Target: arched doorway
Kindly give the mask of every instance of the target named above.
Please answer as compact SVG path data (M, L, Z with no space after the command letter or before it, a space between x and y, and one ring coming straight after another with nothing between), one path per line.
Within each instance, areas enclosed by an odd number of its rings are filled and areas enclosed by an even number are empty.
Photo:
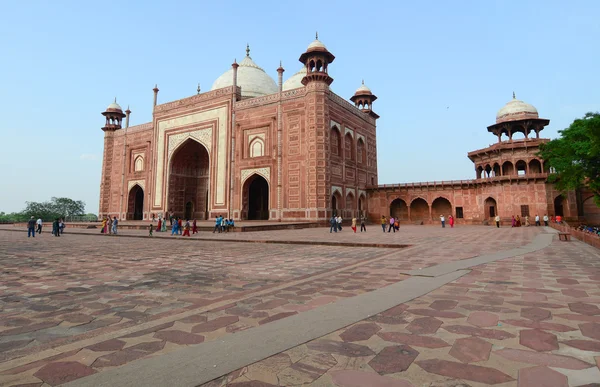
M199 218L204 220L208 215L209 159L209 154L205 147L193 139L188 139L178 147L171 158L169 171L168 184L168 209L176 216L183 216L189 219Z
M554 200L554 215L564 217L564 199L562 195L558 195Z
M429 219L429 205L424 199L420 198L416 198L411 202L410 207L410 221L421 221Z
M502 175L505 176L513 175L514 173L514 168L513 164L509 161L507 161L502 164Z
M348 193L346 197L345 206L346 212L344 215L345 217L350 218L354 217L355 207L355 203L354 196L352 193Z
M332 215L337 215L335 216L341 215L340 207L341 205L341 195L337 192L335 192L332 196L331 201L331 205Z
M144 191L140 186L136 184L131 189L128 196L128 201L127 218L133 220L143 220L143 211Z
M437 197L432 203L432 216L433 220L439 220L440 215L443 215L447 220L450 215L452 215L452 205L448 199L441 197Z
M408 220L408 207L406 203L403 199L397 198L395 199L394 199L390 205L390 216L394 217L395 219L404 220Z
M497 214L497 205L496 200L491 197L489 197L485 200L484 205L484 219L494 219Z
M190 201L188 201L185 206L185 213L184 218L187 220L193 219L194 218L193 213L193 203Z
M265 178L256 174L247 179L244 185L244 196L246 199L247 206L245 206L247 210L247 214L246 218L249 220L269 220L269 185Z
M358 216L360 217L364 216L363 211L363 205L364 197L365 196L361 195L358 200Z

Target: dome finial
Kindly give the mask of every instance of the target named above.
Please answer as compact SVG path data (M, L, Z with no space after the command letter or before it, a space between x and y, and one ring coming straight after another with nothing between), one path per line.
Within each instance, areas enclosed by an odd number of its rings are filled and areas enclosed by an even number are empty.
M513 99L516 99L515 93L513 90Z
M316 33L316 38L314 39L318 40L318 30Z
M364 78L362 81L362 85L364 85Z
M200 83L198 83L197 90L197 94L200 94L201 89L200 88Z
M114 103L117 103L117 99L116 96L114 99Z
M247 42L246 52L246 56L249 57L250 57L250 50L249 45Z

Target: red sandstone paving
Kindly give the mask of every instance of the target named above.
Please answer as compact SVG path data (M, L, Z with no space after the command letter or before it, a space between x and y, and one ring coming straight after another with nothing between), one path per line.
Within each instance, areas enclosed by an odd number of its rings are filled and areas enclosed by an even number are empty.
M566 373L588 372L600 366L600 321L593 305L600 305L600 252L578 242L568 243L555 241L550 247L537 252L476 267L467 275L428 294L306 344L276 355L293 364L307 354L334 353L337 363L317 379L299 378L298 382L332 386L422 386L482 386L487 385L514 386L569 386ZM210 386L225 386L232 382L265 381L278 386L278 370L265 367L273 360L269 358L211 382ZM351 357L345 356L332 344L337 341L341 345L350 339L364 339L351 341L363 347ZM437 330L437 321L443 322ZM367 348L375 354L369 356Z
M40 319L58 320L74 332L92 334L106 326L101 323L89 330L76 327L112 318L109 328L123 324L133 326L163 315L205 306L228 297L234 301L225 307L184 317L172 323L144 330L93 349L105 349L89 367L96 372L153 354L166 353L165 340L174 346L211 339L333 302L340 297L351 297L405 279L399 272L496 251L498 243L514 242L513 246L527 244L540 229L505 230L501 233L487 227L470 227L453 234L430 227L403 227L404 234L369 233L368 240L416 244L415 248L405 251L380 249L246 244L190 243L160 239L117 238L116 250L101 238L66 234L62 241L35 239L39 246L18 238L19 233L0 233L0 249L11 263L27 258L32 261L18 266L25 273L13 273L7 287L10 294L7 301L39 297L25 315L17 308L0 315L0 333L15 327L15 318L23 318L28 327ZM332 370L354 368L359 364L370 370L369 362L386 347L409 347L407 343L399 343L398 338L407 337L421 345L441 341L449 343L434 352L444 354L433 368L440 372L458 359L448 354L457 338L466 336L437 329L434 333L414 334L406 326L431 332L439 320L447 326L460 325L476 328L471 322L482 319L476 316L466 321L475 312L497 313L500 319L519 316L521 309L544 308L538 305L513 305L510 301L561 303L561 308L552 311L552 319L540 322L557 321L555 313L581 316L566 307L566 302L592 304L600 299L598 283L588 271L583 278L571 269L581 266L580 257L565 265L555 250L543 254L556 257L552 263L531 259L527 263L507 264L507 260L480 267L461 279L430 294L369 319L365 329L351 327L290 351L289 363L282 374L288 382L330 380ZM304 277L306 281L257 297L244 299L243 295ZM288 236L328 240L331 236L319 229L285 232ZM481 342L468 342L454 351L465 356L481 356ZM201 335L193 332L193 328L218 319L231 323ZM221 379L243 383L260 382L243 369ZM361 261L364 265L312 280L312 275ZM33 343L54 343L56 332L42 332ZM402 382L403 374L413 375L416 365L411 362L407 370L392 374L394 382ZM86 253L83 258L64 252L65 245L69 248L85 246ZM391 350L386 350L375 363L388 370ZM577 322L595 322L594 320L559 320L579 333ZM415 347L420 359L434 358L428 348ZM587 293L589 298L574 299L569 289ZM278 231L260 234L261 239L282 237ZM572 277L580 283L559 284L555 279ZM341 345L343 331L350 331L346 336L356 346ZM520 328L501 323L504 329L517 336ZM577 305L575 309L589 311L584 317L596 317L590 307ZM336 237L345 240L360 238L344 231ZM281 382L263 373L254 373L276 385ZM234 238L256 237L258 233L237 233ZM244 369L259 369L268 359ZM375 384L390 381L365 376ZM552 278L555 287L544 285L547 276ZM388 332L393 339L390 343L380 337ZM587 262L585 270L598 269L593 263ZM579 335L570 335L569 339L589 340ZM122 347L121 340L139 340ZM595 326L586 326L587 332L595 333ZM70 270L57 268L66 261ZM475 338L496 344L493 338ZM495 242L488 244L479 243L486 238ZM149 243L157 245L147 253ZM50 361L28 369L38 369Z

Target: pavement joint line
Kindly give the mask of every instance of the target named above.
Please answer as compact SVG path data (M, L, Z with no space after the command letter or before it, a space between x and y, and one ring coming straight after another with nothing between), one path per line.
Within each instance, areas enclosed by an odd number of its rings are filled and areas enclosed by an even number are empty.
M487 254L461 261L454 261L457 267L436 276L428 277L417 275L376 290L348 298L260 326L256 327L198 345L184 348L180 350L136 361L68 383L66 387L112 387L118 381L118 386L162 386L175 384L179 386L199 386L236 370L339 330L396 306L426 294L467 274L470 268L483 264L523 255L522 251L532 252L518 247L498 253ZM539 234L526 247L531 246L535 252L552 244L553 235ZM440 263L437 268L449 265Z
M430 292L465 275L467 271L462 270L425 280L418 278L410 278L376 290L345 299L292 316L230 335L222 338L161 355L139 360L67 383L65 387L105 387L117 385L124 387L129 386L163 386L167 385L188 386L198 386L236 370L321 337L365 319Z
M264 240L242 239L228 239L206 238L169 238L168 236L152 237L145 235L110 234L110 235L87 233L69 230L68 235L78 235L98 237L110 237L156 239L160 238L164 239L200 242L213 242L246 243L280 244L289 245L289 244L302 245L318 245L340 247L354 247L377 248L390 248L403 249L414 246L410 244L361 243L345 242L309 241ZM26 233L26 230L16 229L0 229L0 231L19 232Z
M399 251L390 251L375 258L365 260L349 265L343 265L333 270L325 270L310 276L301 278L291 282L286 282L278 286L249 293L246 296L235 299L229 299L202 306L198 308L141 324L106 333L101 335L51 348L29 355L10 360L0 363L0 372L2 372L65 352L78 349L104 341L112 339L174 321L196 314L205 313L234 302L239 302L248 299L268 294L280 290L332 275L332 274L358 267L384 259L398 252ZM415 246L402 250L402 252L411 250L418 246Z

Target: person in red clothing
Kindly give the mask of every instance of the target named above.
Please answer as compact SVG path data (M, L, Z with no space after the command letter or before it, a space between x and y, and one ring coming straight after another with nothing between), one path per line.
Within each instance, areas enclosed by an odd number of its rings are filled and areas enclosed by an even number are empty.
M194 234L198 233L197 227L197 223L195 218L193 221L192 230L192 234Z
M186 236L190 237L190 224L189 220L186 220L184 227L183 235L181 236Z
M178 221L178 225L179 233L181 235L183 231L183 223L181 218L178 218L177 223Z

